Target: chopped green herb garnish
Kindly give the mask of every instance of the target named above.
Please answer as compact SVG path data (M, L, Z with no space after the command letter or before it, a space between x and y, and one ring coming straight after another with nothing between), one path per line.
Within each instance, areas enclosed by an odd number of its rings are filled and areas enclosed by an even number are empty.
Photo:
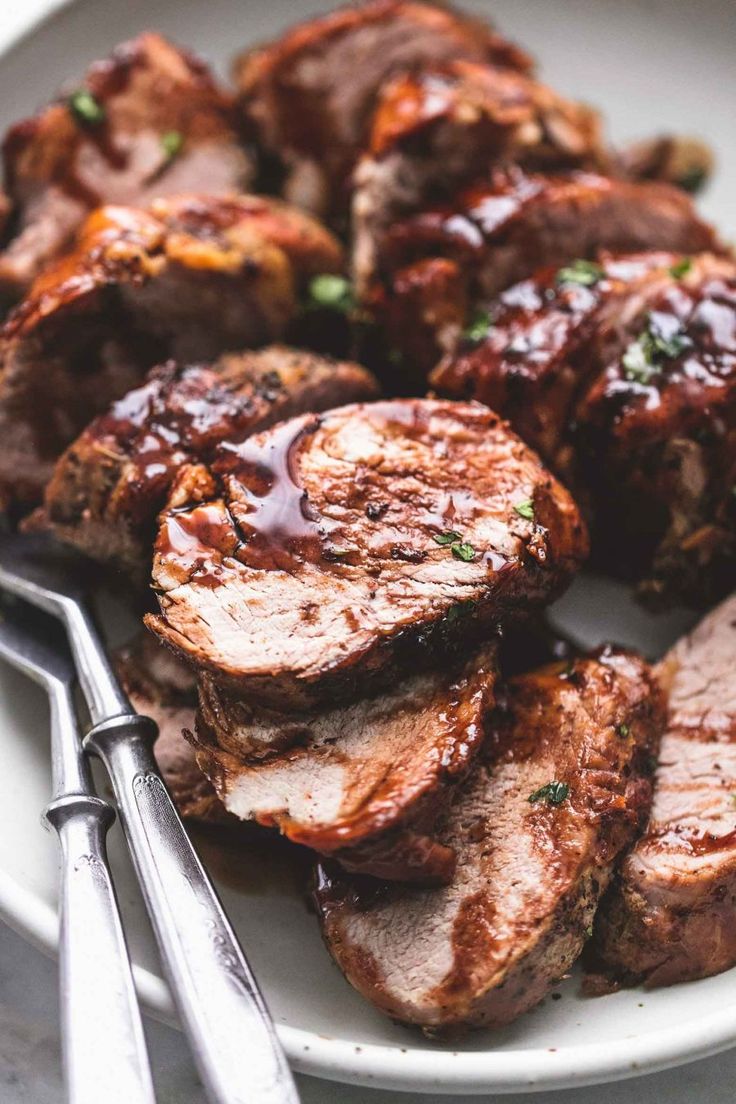
M178 131L173 130L165 132L161 135L160 142L161 148L167 160L172 161L180 152L184 144L184 137L182 133Z
M467 339L474 342L482 342L488 334L491 324L490 317L487 311L479 310L474 313L471 320L464 330L462 335Z
M683 173L677 180L677 184L684 190L692 194L699 192L708 178L708 172L704 169L700 167L694 166Z
M660 370L665 360L674 359L692 345L692 341L685 333L676 332L668 336L661 332L650 315L645 329L639 337L629 345L624 354L622 360L626 378L631 381L647 384Z
M71 94L68 98L67 103L70 110L79 123L85 126L97 126L105 120L105 109L88 89L79 89Z
M559 805L569 796L569 787L567 783L554 780L547 783L534 792L529 796L528 801L533 804L544 800L551 805Z
M593 925L592 923L585 927L585 933L586 939L591 939L593 936Z
M452 544L451 551L454 557L468 563L473 560L475 556L475 549L470 543L464 542L461 542Z
M532 500L525 500L519 503L518 503L513 506L514 511L525 520L534 521L534 510Z
M616 732L619 737L624 738L628 737L630 730L629 724L622 723L616 726Z
M559 269L556 276L556 282L560 284L577 284L583 286L593 286L606 275L601 265L584 259L579 259L574 261L568 266Z
M310 282L308 292L310 304L313 308L325 308L341 312L346 314L354 308L354 298L350 282L343 276L332 274L321 274L312 278Z
M440 545L446 545L461 541L462 539L461 535L454 531L447 531L445 532L433 535L433 540Z
M692 259L689 257L685 257L671 266L669 270L671 275L676 279L680 279L690 271L692 267Z

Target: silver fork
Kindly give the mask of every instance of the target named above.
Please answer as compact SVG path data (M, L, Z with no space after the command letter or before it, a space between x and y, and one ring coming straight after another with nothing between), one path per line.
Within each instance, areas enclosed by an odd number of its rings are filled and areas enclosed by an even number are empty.
M63 1059L68 1098L71 1104L98 1104L102 1100L114 1100L124 1104L153 1104L155 1099L140 1016L133 985L129 959L106 853L105 836L116 815L110 805L96 796L80 740L72 694L75 672L64 636L46 616L26 607L0 611L0 656L44 687L50 702L53 798L44 811L45 821L56 830L60 844L60 1000Z
M101 758L111 778L122 823L177 1008L207 1094L214 1104L298 1104L298 1095L270 1015L245 956L158 773L152 751L157 728L152 720L135 713L111 667L76 581L77 565L73 558L47 546L42 538L5 538L0 545L0 587L46 610L64 622L93 725L83 745Z

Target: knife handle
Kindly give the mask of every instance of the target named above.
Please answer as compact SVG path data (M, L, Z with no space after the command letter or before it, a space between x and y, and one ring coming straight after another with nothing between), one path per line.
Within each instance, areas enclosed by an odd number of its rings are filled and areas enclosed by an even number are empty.
M85 746L101 758L111 779L124 830L177 1008L205 1089L213 1104L298 1104L297 1092L265 1002L213 887L191 843L157 769L152 750L157 728L150 719L135 714L114 717L95 726L86 737Z
M61 796L51 801L44 815L59 837L61 853L59 907L60 915L60 999L63 1057L69 1104L154 1104L155 1099L139 1010L133 985L129 958L107 860L105 836L116 815L109 805L95 796L81 793Z

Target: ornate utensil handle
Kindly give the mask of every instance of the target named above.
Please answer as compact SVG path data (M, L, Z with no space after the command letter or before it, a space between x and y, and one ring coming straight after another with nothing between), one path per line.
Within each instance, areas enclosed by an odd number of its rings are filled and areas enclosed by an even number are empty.
M207 1093L215 1104L299 1104L296 1088L262 996L214 890L188 838L155 765L152 748L156 725L144 716L129 715L110 718L93 727L84 744L102 759L111 778L127 839L177 1007Z
M107 862L105 836L116 815L107 803L91 795L75 794L55 798L46 809L46 819L58 833L61 849L60 908L60 983L63 1056L69 1104L100 1104L100 1100L118 1104L154 1104L154 1095L143 1034L118 907Z

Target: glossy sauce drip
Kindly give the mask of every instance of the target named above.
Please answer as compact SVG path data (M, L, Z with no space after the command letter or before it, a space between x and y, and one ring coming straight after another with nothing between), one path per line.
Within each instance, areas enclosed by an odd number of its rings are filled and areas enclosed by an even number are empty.
M694 856L702 856L736 848L736 828L721 834L710 832L694 826L677 826L665 825L659 828L651 827L641 842L645 846L651 848L682 850Z
M250 439L236 446L224 445L216 465L217 470L231 478L233 496L232 511L241 531L243 542L238 552L238 558L249 566L258 569L276 569L289 570L303 562L318 563L322 557L322 538L320 526L311 514L306 491L297 481L294 462L296 448L307 433L313 433L320 424L316 418L308 418L284 423L270 432L265 446Z
M216 586L221 580L221 557L234 555L238 546L238 541L232 522L223 505L216 503L201 505L185 512L169 514L162 525L156 545L156 552L170 565L178 568L196 580L198 584Z

